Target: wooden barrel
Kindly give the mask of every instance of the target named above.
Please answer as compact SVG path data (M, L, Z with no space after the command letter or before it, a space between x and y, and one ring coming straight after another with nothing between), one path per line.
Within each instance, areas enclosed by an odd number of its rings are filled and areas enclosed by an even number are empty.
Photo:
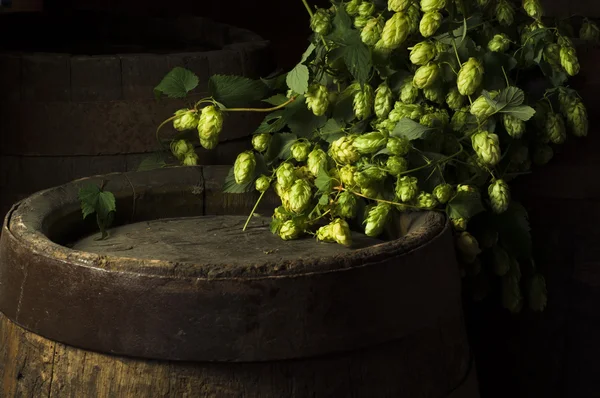
M0 390L3 396L144 397L377 397L478 397L477 381L462 318L459 271L455 260L452 235L444 216L434 211L403 215L397 223L398 236L386 241L354 233L352 248L305 239L285 242L270 233L268 212L275 206L272 196L262 206L245 233L240 231L255 195L222 195L220 184L229 167L199 166L142 172L116 173L79 180L34 194L14 206L5 219L0 249L0 341ZM76 192L86 183L101 183L117 197L116 223L107 239L98 242L93 220L83 223Z
M159 124L191 100L155 99L153 89L172 68L180 65L198 74L199 84L192 98L198 99L207 95L209 76L216 74L235 74L253 78L265 77L273 71L271 44L252 32L198 17L154 18L78 13L73 15L6 15L0 24L0 36L12 38L3 42L0 57L0 211L2 218L12 203L34 192L86 176L119 171L135 170L143 158L160 147L155 138L155 131ZM249 136L264 115L237 113L229 117L221 135L221 144L213 151L199 150L201 164L232 164L236 154L250 146ZM164 137L174 136L175 131L168 127L164 132Z

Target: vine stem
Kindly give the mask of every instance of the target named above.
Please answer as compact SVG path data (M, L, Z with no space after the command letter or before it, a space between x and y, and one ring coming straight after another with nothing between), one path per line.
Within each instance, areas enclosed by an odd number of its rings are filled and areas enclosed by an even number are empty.
M460 144L459 144L461 147L460 151L457 152L448 157L441 159L437 161L428 163L422 166L400 173L400 175L409 174L423 169L428 167L432 167L437 165L443 162L448 161L458 156L462 153L464 149L462 145Z
M182 115L175 115L163 121L158 127L156 131L156 140L162 145L165 150L168 149L160 142L160 138L159 133L162 127L163 127L168 123L172 121L181 116ZM187 112L188 113L194 113L198 111L196 109L192 109Z
M270 112L278 110L285 107L286 106L293 102L294 102L297 97L298 96L294 96L287 101L286 102L274 107L268 108L227 108L223 109L223 111L230 112Z
M303 3L311 18L312 18L314 14L307 1L308 0L302 0L302 4Z
M262 198L267 191L268 190L266 190L262 192L255 204L246 221L243 228L243 231L245 231L250 221L260 202Z
M409 204L395 202L382 199L378 199L372 198L354 191L349 189L344 188L340 186L333 188L339 191L346 191L351 193L355 195L366 199L397 206L403 206L422 210L425 208L418 207L420 206L408 205ZM443 210L435 209L430 209L433 210L441 211Z
M505 70L504 66L501 66L503 72L507 85L508 88L510 85L510 83Z

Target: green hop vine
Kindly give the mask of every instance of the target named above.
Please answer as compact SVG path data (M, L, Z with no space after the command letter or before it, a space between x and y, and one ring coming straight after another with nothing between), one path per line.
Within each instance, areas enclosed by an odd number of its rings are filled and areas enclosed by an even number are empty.
M589 18L580 22L578 38L569 22L546 19L539 0L367 0L333 1L329 9L314 9L304 0L312 33L306 50L293 70L257 80L236 76L214 75L209 80L209 95L178 111L158 127L157 134L169 122L177 132L196 132L201 146L209 150L218 145L220 133L231 112L265 112L265 117L252 137L252 149L239 154L225 182L225 193L260 192L259 199L249 215L249 220L266 192L272 191L282 200L272 216L271 231L287 241L310 235L323 242L352 246L352 231L362 231L368 236L385 238L386 229L399 213L424 210L445 212L454 231L458 260L475 299L482 299L490 288L490 277L500 278L501 303L506 309L518 313L526 302L531 310L542 311L546 304L545 280L532 258L530 229L525 208L511 198L510 181L552 160L556 147L572 137L585 137L588 132L587 110L577 92L568 86L568 79L581 70L575 44L599 42L600 30ZM190 71L175 67L155 89L157 94L181 99L196 87L199 79ZM182 165L196 164L195 147L188 137L174 136L169 149ZM261 100L270 106L247 105Z

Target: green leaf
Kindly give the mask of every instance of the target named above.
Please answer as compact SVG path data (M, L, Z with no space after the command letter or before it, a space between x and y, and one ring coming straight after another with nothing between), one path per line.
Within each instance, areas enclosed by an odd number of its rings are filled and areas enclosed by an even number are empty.
M278 234L280 229L284 222L283 221L279 219L273 218L270 224L270 230L272 234Z
M308 89L309 77L309 71L306 65L299 63L287 74L286 82L289 88L295 92L299 94L305 94Z
M89 215L94 213L96 210L100 192L101 192L99 187L93 184L88 184L79 189L78 196L80 201L82 213L84 219Z
M287 73L282 73L282 70L278 70L266 78L261 78L262 83L266 85L269 89L279 91L285 90L286 86Z
M403 84L406 79L411 76L409 72L404 70L401 70L394 73L387 78L386 82L391 90L396 96L400 96L400 91Z
M352 33L352 20L345 10L346 9L342 6L337 7L337 11L332 21L333 28L331 33L326 38L337 43L343 43L347 39L348 35Z
M532 254L532 241L530 233L531 229L529 224L527 210L520 203L513 201L507 210L501 214L493 216L493 220L499 233L499 237L503 245L510 253L519 258L530 258Z
M536 112L532 107L525 105L519 106L513 106L504 108L501 112L504 113L509 114L518 119L523 121L527 121L533 117Z
M329 119L321 129L320 132L321 139L331 143L339 138L344 135L342 130L342 126L334 119Z
M460 38L466 35L465 30L467 31L472 29L478 26L482 21L482 16L479 14L474 14L463 22L463 23L460 27L448 32L434 36L435 39L445 44L452 44L453 40Z
M277 94L275 95L263 100L263 102L265 102L275 106L278 106L288 101L290 99L285 96L286 95L281 94Z
M463 218L467 219L471 218L485 210L482 202L480 192L470 192L460 191L448 202L447 209L448 215L452 218Z
M267 86L261 81L233 75L212 75L209 80L209 95L226 106L231 107L245 106L250 102L259 100L265 97L269 90Z
M394 129L391 133L391 136L398 137L404 137L410 140L414 140L422 138L426 133L435 130L424 126L412 120L407 118L402 118L396 125Z
M254 178L249 182L245 184L237 184L235 180L234 171L234 167L231 167L229 172L225 179L223 186L223 193L236 193L236 194L249 192L254 189Z
M181 67L175 67L170 71L154 89L154 92L157 99L163 94L170 98L184 98L187 94L198 86L199 80L195 74L189 70Z
M510 86L502 90L495 99L495 100L501 108L509 106L519 106L524 102L525 98L524 92L519 87Z
M109 228L113 221L115 212L113 211L114 212L110 212L105 216L107 217L101 217L99 213L96 213L96 218L97 224L101 232L101 236L100 238L95 240L104 240L108 235L107 229Z
M278 134L281 144L277 157L282 160L287 160L291 155L291 147L297 140L297 136L292 133L282 133Z
M106 219L109 213L116 211L116 201L113 193L108 191L103 191L99 193L97 205L97 209L96 211L102 219Z
M332 179L326 171L322 169L320 169L317 177L315 180L315 185L318 189L319 192L329 193L331 191L332 185Z
M371 54L368 47L365 45L357 34L355 39L354 39L347 45L342 48L342 55L346 66L356 81L357 81L361 84L365 84L368 80L372 68Z
M306 106L304 96L300 95L294 102L284 108L283 118L292 132L296 134L299 137L311 137L315 131L325 125L327 118L325 115L319 116L315 116Z
M138 166L137 171L145 171L157 169L165 167L166 165L163 154L159 152L147 156L142 160Z
M263 133L276 132L280 130L285 126L286 122L284 116L284 110L279 110L274 112L267 114L259 126L255 131L254 134L259 134Z
M315 46L313 43L310 43L309 47L306 49L301 58L301 63L307 60L309 57L314 51L316 47Z
M324 193L324 194L320 196L318 203L319 205L324 206L328 204L329 202L329 193Z

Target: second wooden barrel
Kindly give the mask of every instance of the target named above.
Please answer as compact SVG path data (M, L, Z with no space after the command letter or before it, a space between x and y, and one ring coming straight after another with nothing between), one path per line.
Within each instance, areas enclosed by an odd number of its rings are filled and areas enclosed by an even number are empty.
M109 397L283 397L398 398L479 397L474 367L462 317L459 273L454 254L452 235L444 215L434 212L409 213L397 219L398 236L386 241L354 233L352 247L321 243L309 238L285 242L270 233L268 212L275 202L267 200L245 233L240 231L255 195L222 195L220 184L229 167L200 166L106 175L83 179L38 193L16 204L5 219L0 250L0 341L0 390L4 396ZM108 238L98 241L93 220L83 223L76 194L82 185L102 183L117 196L117 218Z

